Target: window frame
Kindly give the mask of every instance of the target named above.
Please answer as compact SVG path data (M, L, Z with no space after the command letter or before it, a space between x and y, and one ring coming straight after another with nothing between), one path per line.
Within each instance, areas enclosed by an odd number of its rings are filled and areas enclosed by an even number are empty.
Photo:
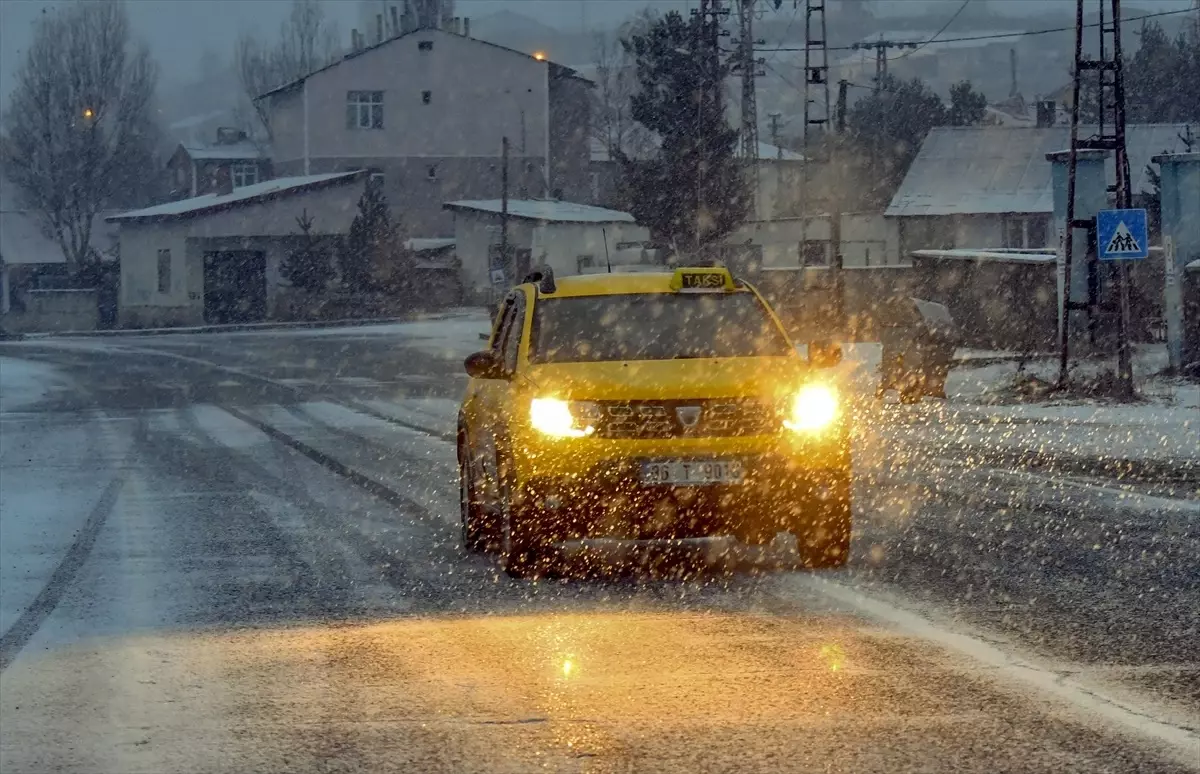
M427 105L431 104L432 100L432 90L422 90L421 94L422 104Z
M523 334L526 306L524 294L517 290L512 297L512 314L507 331L504 334L500 352L503 362L505 373L510 375L516 373L520 364L520 349Z
M367 130L382 130L384 126L384 90L348 90L346 102L347 129L352 131Z
M259 175L260 171L259 166L256 162L239 161L233 162L230 166L230 177L232 185L234 189L243 188L260 182ZM245 177L253 177L252 182L245 182ZM239 182L239 176L243 178L243 182Z

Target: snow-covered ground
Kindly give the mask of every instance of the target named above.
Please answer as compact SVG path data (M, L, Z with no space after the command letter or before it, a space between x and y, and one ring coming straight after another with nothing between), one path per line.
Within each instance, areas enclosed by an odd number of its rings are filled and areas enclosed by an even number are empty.
M51 366L36 362L8 357L0 357L0 412L8 412L17 411L39 403L58 387L66 383L65 377L56 369Z
M945 401L928 399L918 406L872 403L860 412L864 422L900 428L904 436L930 444L945 443L947 448L967 446L1007 452L1032 451L1077 457L1200 462L1200 384L1158 376L1166 362L1164 348L1152 346L1138 349L1133 366L1141 401L1127 404L1096 400L1052 398L1017 401L1010 390L1017 373L1017 364L988 362L990 353L959 351L957 356L966 360L976 358L985 365L955 367L947 380ZM879 379L880 345L868 343L848 346L843 372L855 393L868 400ZM1027 364L1023 374L1050 382L1056 377L1057 362L1040 360ZM1110 363L1079 365L1080 370L1112 367Z

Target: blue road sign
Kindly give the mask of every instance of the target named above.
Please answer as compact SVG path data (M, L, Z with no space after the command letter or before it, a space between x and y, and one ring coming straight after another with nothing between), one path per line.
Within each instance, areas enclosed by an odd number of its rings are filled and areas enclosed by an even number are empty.
M1147 218L1146 209L1118 209L1098 211L1096 219L1099 259L1105 261L1145 259L1149 253Z

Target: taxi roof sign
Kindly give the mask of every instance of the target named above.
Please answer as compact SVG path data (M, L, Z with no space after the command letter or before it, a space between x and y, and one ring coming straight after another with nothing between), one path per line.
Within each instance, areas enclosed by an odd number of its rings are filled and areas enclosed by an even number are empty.
M736 285L730 271L723 267L683 267L676 269L670 283L670 288L675 291L682 292L720 292L736 290Z

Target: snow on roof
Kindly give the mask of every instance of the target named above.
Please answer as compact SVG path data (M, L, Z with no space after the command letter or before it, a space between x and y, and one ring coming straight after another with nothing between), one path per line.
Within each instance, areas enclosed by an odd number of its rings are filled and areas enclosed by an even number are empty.
M259 159L264 157L263 149L248 140L235 143L221 144L198 147L194 146L183 145L184 150L193 160L226 160Z
M1186 270L1196 271L1200 271L1200 258L1192 261L1185 265Z
M930 131L884 215L896 217L966 214L1052 213L1051 163L1045 155L1069 145L1069 127L1061 126L1039 128L991 126L987 127L937 127ZM1182 146L1183 124L1132 124L1127 127L1127 148L1135 193L1147 189L1150 182L1145 170L1152 156ZM1080 126L1080 137L1087 137L1096 132L1096 126Z
M129 221L170 218L199 214L211 210L219 210L232 206L255 203L263 200L296 193L306 189L337 181L348 182L353 178L364 176L366 171L356 171L281 178L239 188L228 194L208 194L109 216L108 221Z
M452 237L448 238L412 238L405 241L405 248L412 251L417 252L435 251L455 246L456 242L455 238Z
M592 223L635 222L633 217L630 213L577 203L551 200L523 200L517 199L508 201L508 212L510 217L544 221ZM444 203L446 209L461 209L500 214L502 207L502 200L467 200Z
M910 252L913 257L941 259L976 260L1005 263L1032 263L1039 264L1054 263L1057 259L1055 252L1037 252L1025 251L958 249L939 250L935 249L923 249Z

